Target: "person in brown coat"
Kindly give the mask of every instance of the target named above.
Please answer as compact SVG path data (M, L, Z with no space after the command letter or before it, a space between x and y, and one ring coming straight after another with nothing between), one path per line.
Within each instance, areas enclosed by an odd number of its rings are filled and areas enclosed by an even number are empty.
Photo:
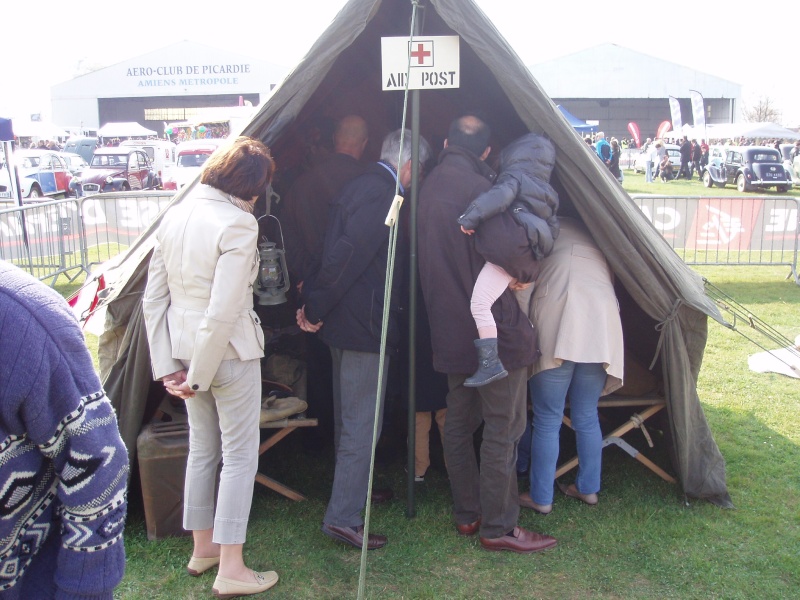
M464 535L479 534L483 549L530 553L556 546L556 539L517 527L519 507L515 466L518 441L524 432L527 370L537 355L535 332L510 290L500 296L493 309L498 332L499 355L509 376L480 387L465 387L464 382L477 368L477 358L473 348L477 327L470 311L470 298L478 275L486 261L476 250L474 236L466 236L454 225L473 199L491 188L495 173L482 161L489 153L489 128L479 117L467 114L452 123L438 164L427 177L420 193L418 219L420 280L430 320L435 370L448 374L447 417L444 429L445 460L451 485L457 533ZM479 468L472 437L483 422L484 426Z

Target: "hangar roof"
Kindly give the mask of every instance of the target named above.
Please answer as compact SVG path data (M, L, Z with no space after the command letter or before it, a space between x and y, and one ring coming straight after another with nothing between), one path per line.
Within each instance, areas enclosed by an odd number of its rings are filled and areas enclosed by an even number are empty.
M236 53L188 41L182 41L171 45L66 81L51 88L51 95L54 100L93 97L111 98L217 94L266 93L283 79L290 69Z
M689 97L689 90L697 90L706 98L741 98L741 85L699 71L614 44L607 43L529 67L530 71L551 98L665 98L669 96L684 98Z

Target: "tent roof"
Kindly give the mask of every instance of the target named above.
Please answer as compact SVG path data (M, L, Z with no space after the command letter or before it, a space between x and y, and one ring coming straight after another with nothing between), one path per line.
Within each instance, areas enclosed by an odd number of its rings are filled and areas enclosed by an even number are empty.
M420 132L435 147L441 147L450 120L464 111L476 109L486 114L493 130L492 147L499 149L529 130L549 137L558 149L552 181L566 211L584 220L616 275L626 330L626 346L635 345L635 353L648 362L657 354L656 369L663 379L668 403L674 465L686 494L730 506L725 481L724 462L712 437L697 396L696 384L706 340L706 315L723 321L715 305L705 294L700 277L685 265L577 134L534 79L524 64L472 0L429 0L423 19L424 35L458 35L461 39L461 89L420 92ZM411 0L351 0L242 133L261 139L270 146L280 170L273 183L278 190L308 157L313 130L325 121L355 112L367 118L371 138L365 157L375 157L383 135L399 126L404 102L402 92L381 92L380 37L409 35ZM121 301L120 309L107 311L117 322L137 318L138 312L121 308L145 276L146 260L153 243L155 223L130 249L127 259L105 277L111 286L106 302ZM140 392L123 381L132 368L126 354L116 362L106 389L117 403ZM178 203L192 187L188 185L174 198Z
M60 127L51 123L43 121L36 121L14 120L13 123L14 132L17 137L33 137L43 139L53 139L61 137L65 138L69 135L67 131Z
M776 123L764 122L747 122L743 123L717 124L707 126L708 139L718 139L727 138L731 139L746 138L758 138L775 139L796 140L800 139L800 133L786 128Z
M136 122L111 122L102 126L98 131L98 136L103 138L124 137L149 136L157 135L156 131L148 129Z
M575 116L561 105L557 105L558 110L561 112L571 127L577 131L582 133L595 132L598 130L598 126L589 124Z

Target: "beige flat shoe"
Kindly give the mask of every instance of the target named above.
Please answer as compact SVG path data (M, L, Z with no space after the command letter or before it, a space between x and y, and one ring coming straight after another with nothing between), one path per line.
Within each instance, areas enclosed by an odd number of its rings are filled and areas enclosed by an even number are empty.
M187 572L192 576L198 576L213 567L218 565L220 561L220 557L200 558L192 556L187 566Z
M528 492L524 492L519 494L519 505L523 507L528 508L541 515L546 515L552 512L553 506L552 504L542 505L533 502Z
M561 483L557 483L559 490L566 496L578 499L588 505L593 506L598 505L598 495L595 493L587 494L583 494L578 491L574 484L565 485Z
M240 596L257 594L266 591L272 587L277 583L279 578L276 572L272 571L262 572L254 572L255 582L244 582L218 576L216 578L212 590L215 597L222 599L234 598Z

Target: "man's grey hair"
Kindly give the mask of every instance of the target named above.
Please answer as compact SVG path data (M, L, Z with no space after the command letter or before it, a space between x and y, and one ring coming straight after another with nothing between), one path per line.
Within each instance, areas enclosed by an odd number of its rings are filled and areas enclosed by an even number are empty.
M412 149L412 135L410 129L405 129L403 140L402 157L400 154L400 147L402 128L388 134L384 139L382 146L380 158L398 169L411 159ZM420 164L424 164L431 156L431 148L424 138L420 135L419 142L419 160ZM400 165L397 164L398 156L400 156Z

